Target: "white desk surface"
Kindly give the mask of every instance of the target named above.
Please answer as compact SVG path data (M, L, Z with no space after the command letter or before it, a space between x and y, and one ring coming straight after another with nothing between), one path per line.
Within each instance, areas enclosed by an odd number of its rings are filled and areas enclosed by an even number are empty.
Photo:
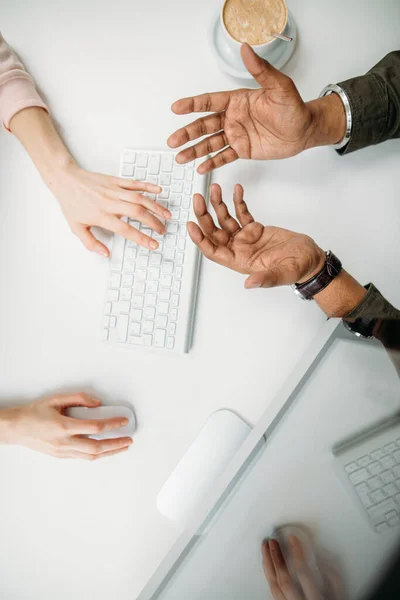
M109 402L132 403L139 425L134 447L124 456L92 464L58 461L20 449L0 449L0 595L8 600L85 598L132 600L137 596L180 533L157 513L155 499L160 487L208 416L219 407L230 407L255 424L325 319L315 306L299 302L288 289L245 292L241 276L203 261L193 352L182 360L109 349L100 343L100 326L107 262L86 252L69 232L58 207L17 141L3 131L0 135L0 262L1 284L0 313L0 400L2 404L30 400L56 390L89 390ZM219 71L208 48L206 32L217 2L203 0L196 11L192 2L93 1L13 0L0 4L0 25L3 35L18 52L42 89L74 155L88 169L116 174L121 149L128 145L163 147L168 134L189 119L173 116L168 107L176 97L239 86ZM288 161L264 163L237 162L213 175L230 196L235 181L244 184L248 201L258 220L308 233L324 247L333 249L359 281L373 281L394 304L400 304L400 283L397 258L400 217L397 186L400 146L396 141L342 158L329 148L313 150ZM397 0L369 1L292 0L288 3L299 25L299 46L285 71L293 77L305 99L315 98L324 85L364 72L398 44L400 6Z

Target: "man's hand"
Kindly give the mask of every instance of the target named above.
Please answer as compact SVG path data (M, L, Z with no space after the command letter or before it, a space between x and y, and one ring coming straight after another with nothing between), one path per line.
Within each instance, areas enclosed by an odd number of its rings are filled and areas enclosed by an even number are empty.
M82 393L71 395L60 395L40 400L24 406L0 410L0 443L19 445L25 446L37 451L61 458L74 458L92 460L120 453L128 449L132 442L131 437L124 437L113 439L100 440L89 439L83 436L114 430L127 425L128 419L116 417L102 420L80 420L65 416L66 409L75 406L81 406L92 408L100 406L102 402Z
M218 152L215 156L205 161L198 169L199 173L205 173L241 158L250 159L280 159L293 156L312 146L338 142L345 134L345 113L340 98L334 94L326 98L305 104L293 81L257 55L248 44L243 44L241 51L243 61L247 69L260 85L260 89L241 89L232 91L209 93L176 101L171 108L177 114L187 114L195 112L212 112L213 114L199 119L172 134L168 140L169 147L175 148L204 136L210 136L177 154L177 162L183 164L203 156ZM334 122L326 122L326 109L336 110ZM323 111L325 119L320 119Z
M237 221L232 217L222 199L222 193L219 185L213 184L210 190L210 199L217 216L220 228L216 227L212 217L208 211L203 196L197 193L194 197L194 210L200 226L192 222L188 223L188 230L192 240L207 258L241 273L250 274L245 283L246 288L269 287L292 284L305 281L321 270L325 262L325 254L310 237L283 229L257 223L249 212L243 197L243 188L239 185L235 185L234 202Z

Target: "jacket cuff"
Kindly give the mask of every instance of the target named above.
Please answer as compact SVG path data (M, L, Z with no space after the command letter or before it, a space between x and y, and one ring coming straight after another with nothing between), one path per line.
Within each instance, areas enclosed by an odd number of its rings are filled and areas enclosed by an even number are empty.
M25 108L34 107L40 107L49 112L47 107L37 92L34 84L28 74L21 74L21 76L15 77L0 86L0 112L4 127L9 131L9 124L13 116Z
M382 295L373 284L369 284L366 286L367 293L358 305L351 311L343 317L344 320L349 319L367 318L370 319L383 319L400 320L400 311L393 307Z

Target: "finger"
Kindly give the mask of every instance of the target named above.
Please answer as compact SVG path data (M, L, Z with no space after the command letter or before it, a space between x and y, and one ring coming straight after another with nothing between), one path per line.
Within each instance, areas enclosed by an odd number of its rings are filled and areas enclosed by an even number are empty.
M276 540L272 539L269 543L272 561L274 566L278 585L285 597L291 600L301 600L301 596L297 591L295 584L293 582L284 558L279 544Z
M297 577L303 590L307 600L320 600L321 596L319 589L314 576L307 562L307 558L299 539L295 536L290 536L288 541L290 550L293 560L293 562Z
M234 190L234 198L235 214L242 228L255 221L253 217L248 210L247 205L243 198L244 192L243 188L240 184L236 184Z
M121 449L130 446L133 442L132 438L128 437L124 437L112 439L98 440L76 437L72 437L70 444L71 449L88 454L98 455L103 453Z
M230 147L228 147L223 150L200 165L197 170L199 174L205 174L217 168L221 167L234 161L238 159L237 153Z
M92 461L97 459L104 458L125 452L130 448L127 445L126 447L116 450L105 452L101 454L97 455L90 454L88 453L84 453L72 450L63 451L57 454L57 458L66 458L86 460Z
M193 197L193 206L195 215L199 223L200 227L206 236L210 238L214 241L216 234L220 231L217 226L216 226L212 217L208 211L206 203L204 197L200 194L195 194ZM220 187L216 184L212 184L211 188L216 187Z
M73 231L75 234L89 251L94 252L102 256L107 258L110 254L108 249L105 245L95 238L89 227L80 226Z
M152 229L161 234L165 233L165 225L154 215L150 212L141 204L133 204L128 202L120 201L118 202L110 202L109 209L114 215L121 216L127 216L135 220L139 221L143 224L148 226Z
M286 284L282 276L281 270L277 267L270 267L269 269L263 272L259 272L251 274L245 281L245 289L264 288L271 288Z
M198 247L205 257L223 266L227 266L229 267L232 260L232 253L226 246L222 245L219 246L206 236L204 234L198 225L192 222L188 222L187 229L192 240Z
M269 63L260 57L254 51L248 44L243 44L241 47L241 57L246 68L253 77L259 84L261 87L266 88L275 80L282 80L282 78L286 78L286 76L276 69Z
M76 393L74 394L69 394L57 395L51 398L49 402L50 406L57 408L65 408L77 406L81 406L89 408L97 407L101 405L101 401L85 393Z
M213 207L216 213L220 227L229 234L229 236L233 235L238 232L241 228L237 222L230 214L225 203L223 202L222 197L222 191L220 186L216 184L212 184L210 188L210 200Z
M207 93L196 96L180 99L172 104L171 109L175 114L181 114L179 115L188 114L194 112L220 112L225 110L229 102L231 92L226 91L224 92Z
M157 194L162 192L160 186L145 182L129 179L121 178L113 177L113 182L121 188L129 190L138 191Z
M71 435L95 435L97 434L115 430L128 425L129 421L126 417L114 417L107 419L78 419L70 417L63 417L63 426L69 431Z
M209 137L195 145L182 151L177 155L176 160L179 164L185 164L205 155L214 153L224 148L229 144L225 134L222 132Z
M265 541L262 546L262 564L265 576L269 584L272 593L275 600L286 600L281 591L278 584L275 568L272 559L271 555L268 541Z
M173 148L177 147L203 136L216 133L224 128L224 113L217 113L198 119L173 133L167 140L168 145Z
M153 250L157 249L159 245L157 241L137 230L115 216L109 215L103 219L101 226L106 229L115 233L142 246Z
M120 191L115 197L115 198L131 204L138 204L142 206L153 213L159 216L163 219L170 219L171 215L170 211L162 206L158 203L150 198L141 194L134 193L126 191Z

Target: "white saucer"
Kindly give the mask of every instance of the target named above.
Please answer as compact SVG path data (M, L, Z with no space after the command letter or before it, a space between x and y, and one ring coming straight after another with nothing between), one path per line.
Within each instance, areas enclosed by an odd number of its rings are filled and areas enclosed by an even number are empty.
M213 19L209 31L209 41L212 52L221 70L236 78L243 79L253 79L242 63L237 60L231 51L225 39L220 20L220 14L219 10L217 14ZM275 43L268 60L275 68L280 69L286 64L292 55L296 46L297 32L296 25L292 15L289 10L288 15L288 22L284 33L293 38L293 42L287 42L280 40Z

